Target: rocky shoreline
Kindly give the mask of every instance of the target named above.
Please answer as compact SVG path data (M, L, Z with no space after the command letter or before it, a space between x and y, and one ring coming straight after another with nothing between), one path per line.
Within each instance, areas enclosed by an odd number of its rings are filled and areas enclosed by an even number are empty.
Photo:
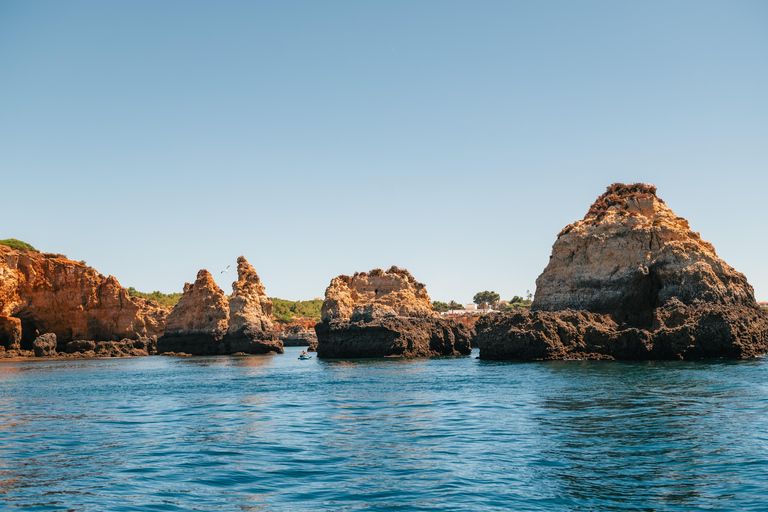
M0 245L0 359L134 357L158 354L185 355L281 354L284 346L307 346L321 358L418 357L467 355L478 346L481 359L504 360L595 359L643 360L662 359L754 358L768 354L768 313L759 307L747 279L717 256L715 249L657 196L655 186L613 184L594 202L583 219L566 226L557 236L549 261L536 283L536 292L530 311L491 314L472 321L441 317L434 310L425 286L406 270L394 267L334 277L326 290L320 321L275 326L272 320L273 307L254 268L241 255L238 259L238 278L229 297L218 287L207 270L200 270L194 283L186 283L181 299L173 309L128 294L112 276L105 277L92 268L58 254L40 253Z

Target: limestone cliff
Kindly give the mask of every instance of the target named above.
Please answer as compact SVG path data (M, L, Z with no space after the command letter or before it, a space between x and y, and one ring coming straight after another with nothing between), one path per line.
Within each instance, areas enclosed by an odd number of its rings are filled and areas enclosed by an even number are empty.
M409 272L393 266L386 272L380 269L334 278L327 289L322 309L322 321L314 327L318 338L317 353L320 358L352 358L402 356L406 357L466 354L471 352L470 340L471 330L454 319L442 319L433 309L425 285L416 281Z
M583 219L567 226L560 233L553 247L549 263L537 280L532 310L554 311L571 308L603 313L619 314L634 322L647 323L651 321L653 310L674 298L688 305L696 301L727 305L755 305L754 293L746 278L718 257L713 246L690 229L688 221L676 215L656 194L656 187L642 184L627 185L613 184L596 201Z
M79 339L116 341L125 338L136 339L140 336L154 336L162 334L169 310L152 301L130 296L113 276L105 277L89 266L68 259L63 255L23 251L0 245L0 345L10 350L32 350L32 344L38 335L52 333L56 335L59 352L70 341Z

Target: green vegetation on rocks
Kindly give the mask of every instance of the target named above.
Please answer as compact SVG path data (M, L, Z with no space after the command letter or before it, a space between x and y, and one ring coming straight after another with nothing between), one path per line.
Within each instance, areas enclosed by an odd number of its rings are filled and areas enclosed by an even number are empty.
M439 312L446 312L450 310L449 304L439 301L433 301L432 303L434 311Z
M306 301L292 301L275 298L270 298L273 304L273 315L280 321L286 323L291 321L295 317L310 318L319 320L321 313L321 309L323 300L318 299Z
M23 251L39 252L31 245L25 242L15 239L12 238L8 239L0 240L0 245L4 245L18 250Z
M145 293L137 291L134 287L129 287L127 290L130 296L133 296L155 301L160 305L165 306L174 307L179 301L183 294L181 292L166 294L159 291L154 291L151 293Z

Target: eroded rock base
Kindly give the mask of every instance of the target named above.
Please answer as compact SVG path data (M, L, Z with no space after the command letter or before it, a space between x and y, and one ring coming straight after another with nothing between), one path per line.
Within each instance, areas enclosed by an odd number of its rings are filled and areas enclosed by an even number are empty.
M546 311L532 311L490 315L479 319L476 325L476 342L480 349L480 358L488 360L557 360L580 359L655 360L690 360L714 358L743 359L761 356L768 352L768 315L760 309L747 306L730 306L700 303L687 306L674 300L653 311L653 323L647 328L629 327L618 325L610 315L593 313L582 310Z
M407 357L466 355L471 354L471 344L472 332L470 328L454 319L398 317L386 317L386 318L356 321L338 320L318 323L315 327L318 340L317 349L317 357L329 359L350 358Z
M241 352L248 354L280 354L284 352L282 343L276 335L259 339L248 337L226 336L222 337L204 334L195 335L186 333L177 334L173 333L165 335L158 340L158 353L185 353L195 355L229 355Z

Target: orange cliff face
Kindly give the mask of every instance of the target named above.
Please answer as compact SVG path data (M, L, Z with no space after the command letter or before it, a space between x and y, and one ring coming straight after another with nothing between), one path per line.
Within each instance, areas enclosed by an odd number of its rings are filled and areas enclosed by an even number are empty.
M72 340L95 340L114 341L126 338L134 339L140 336L160 336L164 331L166 319L170 309L151 301L129 295L113 276L105 277L89 266L68 259L63 255L21 251L0 245L0 344L8 349L29 349L36 336L46 333L55 333L60 346Z
M233 294L230 299L218 286L209 272L204 269L199 270L195 283L186 283L182 297L169 315L164 335L158 339L157 349L159 353L183 352L198 355L231 354L240 352L254 354L283 353L283 346L276 334L271 320L272 304L255 270L241 255L238 259L238 280L233 285Z
M375 269L369 272L357 272L352 276L342 275L333 279L326 290L321 312L322 321L350 319L355 312L361 314L375 310L374 315L413 317L437 317L424 284L417 282L408 271L394 266L387 270Z

